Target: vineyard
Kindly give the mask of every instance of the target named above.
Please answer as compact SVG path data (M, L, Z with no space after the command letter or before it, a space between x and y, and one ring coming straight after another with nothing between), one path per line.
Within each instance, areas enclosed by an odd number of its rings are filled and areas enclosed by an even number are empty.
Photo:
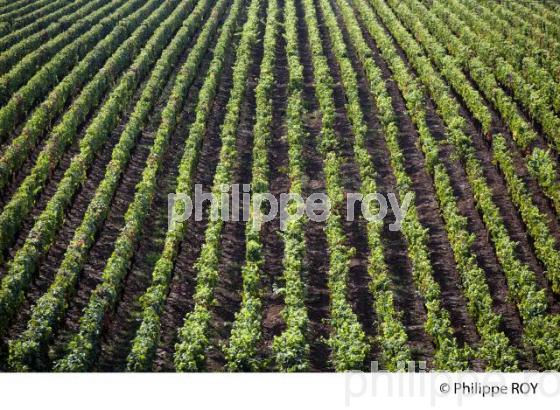
M371 362L394 372L411 362L416 370L464 371L560 370L560 4L553 1L445 0L0 0L0 371L88 372L93 371L234 371L323 372L370 369ZM290 219L282 230L280 216L260 224L260 209L249 207L247 220L212 218L209 203L200 217L169 223L170 212L185 212L185 203L169 204L169 193L194 194L196 185L218 197L230 185L250 186L250 194L328 195L333 207L325 220ZM391 207L385 219L348 218L350 193L377 194L400 201L411 198L399 230L391 229L397 217ZM292 201L285 212L298 211ZM216 212L230 208L219 202Z

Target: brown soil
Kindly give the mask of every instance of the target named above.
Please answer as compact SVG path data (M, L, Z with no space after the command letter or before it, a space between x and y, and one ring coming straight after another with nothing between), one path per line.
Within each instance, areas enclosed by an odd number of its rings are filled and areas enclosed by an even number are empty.
M222 347L227 346L232 325L235 319L235 313L239 311L241 303L242 282L241 269L245 262L245 222L241 220L236 222L231 221L224 223L221 236L221 249L219 270L220 274L215 291L216 304L212 309L212 315L210 345L207 355L206 369L210 371L217 371L225 366L225 359ZM260 40L254 47L252 55L252 61L246 85L245 97L241 106L236 145L238 158L237 166L232 175L232 181L241 185L250 184L252 172L253 128L255 116L255 88L258 82L263 51L263 44ZM265 10L262 6L259 30L262 36L264 29Z
M272 99L273 113L268 155L269 167L269 190L277 199L281 193L289 193L290 183L287 173L289 164L288 151L288 144L286 136L285 115L288 96L288 74L287 57L285 51L286 43L282 27L283 19L283 13L280 19L281 24L277 39L277 44L275 52L276 63L274 72L276 85L272 93ZM279 230L279 215L273 220L263 226L262 237L265 258L262 281L264 293L263 298L263 347L262 352L263 356L270 356L270 350L274 337L280 334L286 328L280 313L284 307L284 301L282 296L275 293L274 289L282 284L283 267L284 243ZM283 11L284 1L280 0L279 7Z
M97 368L102 371L124 370L131 343L139 324L138 318L141 313L139 299L149 285L154 266L161 253L167 228L167 198L168 194L176 191L176 180L185 142L188 135L188 125L192 123L194 119L197 98L212 57L212 52L207 52L199 67L201 75L197 76L187 95L185 106L178 122L177 128L170 140L169 146L163 160L164 167L158 175L156 194L150 212L147 217L143 235L139 240L131 268L123 284L123 290L116 310L107 316L100 348L99 362Z
M515 144L509 130L499 115L490 105L487 100L484 100L485 105L492 115L492 134L500 133L506 138L511 158L513 161L516 172L522 179L526 185L531 196L534 202L540 211L546 218L547 226L558 244L559 242L560 228L558 217L550 200L545 197L537 182L529 175L524 157L531 154L529 149L527 152L521 152ZM554 294L550 288L550 284L544 277L542 270L544 270L543 264L539 262L529 266L533 269L539 269L536 271L539 285L545 287L550 305L550 311L554 313L560 313L560 296ZM480 125L468 112L466 105L462 102L462 114L469 116L471 124L477 129L474 135L474 143L476 149L484 149L491 154L491 141L483 135ZM533 242L528 235L527 227L523 222L520 215L517 211L517 207L512 204L516 217L519 222L517 226L522 226L527 233L521 234L525 239L534 253L534 249ZM540 135L534 143L534 146L547 149L546 145ZM471 85L482 94L476 84L469 75L465 73ZM499 169L498 170L499 174L503 175ZM462 101L458 95L455 96ZM514 230L518 228L510 228ZM535 254L534 259L537 259Z
M479 339L474 322L466 310L464 296L461 290L461 279L455 265L452 250L448 241L443 220L439 208L430 176L424 166L424 157L418 146L418 137L415 131L401 134L401 143L405 156L406 172L411 176L416 197L416 203L420 221L429 231L429 239L428 244L435 278L442 290L442 304L450 313L452 324L459 343L476 344ZM444 127L442 122L435 112L434 103L427 98L426 103L428 125L433 135L437 138L444 138ZM398 45L394 43L399 53L409 68L413 72L403 52ZM482 364L475 360L472 365L474 369L479 369ZM404 113L405 105L396 110L400 116ZM394 100L398 91L390 92ZM399 123L402 124L403 118L399 117ZM410 122L410 130L415 130Z
M88 302L92 290L99 284L104 267L114 248L114 243L124 223L124 215L134 196L136 184L140 181L141 175L160 121L161 113L170 94L176 74L187 56L189 48L187 48L165 86L155 108L142 132L134 149L129 163L120 181L107 218L90 252L79 279L76 293L70 303L64 320L55 339L50 353L51 359L55 360L60 357L66 344L78 329L80 316ZM113 133L118 138L127 121L126 115ZM145 288L145 282L137 281L132 289L127 290L138 293L140 289ZM169 156L178 157L170 153L173 149L173 141L164 163L170 163ZM170 167L165 170L169 172L174 168ZM84 201L84 210L88 202ZM140 88L135 96L139 96ZM196 36L191 42L196 41ZM109 159L111 151L108 152ZM184 138L184 134L180 135Z
M110 160L112 150L116 144L124 127L125 120L121 120L118 126L112 131L104 145L94 161L85 183L78 192L65 215L63 223L51 247L47 253L39 262L39 268L25 295L24 301L4 339L4 345L9 340L13 339L26 329L31 313L31 309L39 298L45 293L52 282L65 254L66 249L72 238L75 230L81 222L89 203L94 196L95 190L104 176L105 168ZM65 155L59 165L47 183L47 187L40 195L39 199L19 234L18 240L11 251L12 257L24 243L37 218L46 207L49 201L56 191L58 185L70 163L72 157L80 151L76 142ZM139 88L133 99L133 103L129 104L124 119L129 115L140 92ZM84 135L86 124L80 134L80 139Z
M372 340L375 335L376 331L374 324L376 320L372 294L369 290L369 286L371 279L368 273L368 265L369 253L365 220L361 216L361 212L355 208L355 215L359 217L352 221L343 220L344 228L349 245L357 251L351 261L348 283L348 297L366 335ZM323 48L335 84L333 95L336 109L335 130L340 138L340 155L344 162L341 167L341 174L344 185L345 193L351 193L360 192L361 181L358 166L355 161L354 150L354 136L345 107L346 99L338 65L336 61L321 9L316 6L319 27L323 43ZM378 354L375 344L366 362L374 361ZM371 122L368 122L369 138L372 135L375 125ZM341 210L345 216L347 212L347 207L345 203Z
M432 360L433 352L433 346L429 336L425 333L423 324L426 319L422 298L414 290L411 265L407 253L407 242L400 231L393 231L389 230L389 224L395 220L391 209L385 221L382 237L384 246L385 258L394 286L395 301L398 309L403 315L403 323L406 329L414 360L419 361L425 361L430 365ZM352 47L348 47L348 55L351 60L357 75L361 104L370 135L366 143L377 173L376 182L378 191L383 194L391 192L396 193L396 180L391 167L390 157L378 118L378 112L369 90L363 69ZM393 99L393 105L398 117L398 123L403 134L416 135L410 119L407 115L404 102L394 82L387 81L388 89ZM391 75L389 69L381 58L380 54L371 38L365 36L366 40L372 49L375 60L382 71L383 75L388 81ZM351 44L338 9L335 4L332 4L347 45Z
M194 270L194 265L199 255L204 239L204 233L208 222L206 212L202 221L191 221L178 253L173 274L173 278L161 320L161 335L153 370L160 371L173 371L173 354L178 330L182 326L184 317L193 307L192 297L196 283L196 274ZM207 132L203 142L201 156L198 163L194 179L194 184L201 184L203 192L208 192L211 188L221 146L219 135L219 131L225 115L225 108L229 96L232 83L232 69L234 53L230 53L226 58L219 88L213 103L212 113L207 125Z
M313 371L333 371L330 360L330 349L326 342L330 333L330 327L328 323L330 308L329 291L327 285L327 277L329 261L326 236L324 230L326 224L310 221L306 224L305 239L307 250L304 260L304 268L306 276L304 280L307 285L306 307L308 311L309 321L310 364ZM303 96L307 112L304 119L304 125L308 137L304 141L303 154L306 178L304 182L304 196L306 197L313 193L326 191L325 178L321 156L317 150L321 128L321 116L317 100L315 96L313 70L309 41L302 5L298 2L296 6L297 10L299 42L298 46L303 70L304 81Z

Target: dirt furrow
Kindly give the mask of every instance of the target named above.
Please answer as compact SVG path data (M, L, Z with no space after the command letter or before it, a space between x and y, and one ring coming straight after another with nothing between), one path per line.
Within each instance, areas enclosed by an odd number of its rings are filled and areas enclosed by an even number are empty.
M45 209L49 201L57 190L58 186L71 162L72 158L80 152L79 143L85 135L86 131L94 118L99 113L99 109L107 99L109 95L105 95L101 104L92 113L79 129L73 142L63 155L57 165L51 172L43 186L42 190L37 197L28 215L24 218L13 243L8 252L7 260L13 259L18 250L22 247L37 218ZM102 178L102 174L96 173L95 169L104 169L110 159L111 152L118 139L113 132L107 139L96 159L88 175L88 180L91 173L93 179L97 176ZM35 164L35 157L32 161L26 161L20 168L12 183L4 191L2 195L3 199L2 208L8 203L21 184ZM5 264L0 267L0 277L2 277L7 268ZM80 211L84 212L85 208Z
M419 147L418 138L409 117L404 115L404 105L396 110L400 124L405 121L405 129L410 123L410 132L401 132L400 138L401 144L405 157L406 171L411 176L416 197L416 204L420 221L429 231L428 247L430 251L430 257L434 271L434 277L440 286L442 294L442 305L449 311L455 335L461 344L475 345L479 339L474 322L466 310L466 302L461 289L461 282L459 274L456 268L452 250L446 235L445 227L436 198L431 178L424 166L424 157ZM425 103L428 125L433 135L439 139L445 138L445 129L441 120L435 111L434 103L427 97ZM411 72L416 75L403 51L395 41L394 43L397 51ZM373 47L375 58L379 60L379 52ZM476 361L472 364L475 369L480 367L480 363ZM394 100L398 91L390 91ZM390 35L386 28L385 32ZM384 67L384 76L386 71Z
M474 324L471 317L466 312L466 301L461 290L461 281L455 265L453 254L446 234L445 227L434 192L432 181L426 170L421 169L426 178L422 191L424 195L429 192L429 196L421 200L421 195L416 194L420 205L418 208L420 219L423 225L429 228L430 234L429 248L432 254L432 261L434 268L434 275L442 290L443 305L450 311L453 326L459 341L471 345L477 342L479 338ZM426 120L432 134L436 140L443 140L447 138L443 121L436 112L435 104L430 97L426 95L425 106L427 116ZM408 61L407 57L395 40L393 42L401 57L411 72L418 77L416 72ZM422 153L418 150L418 156L419 165L423 168L424 159ZM445 149L451 149L444 145L440 151L445 154ZM390 34L386 27L385 28L386 33ZM423 212L424 208L428 212Z
M124 280L123 289L116 310L108 315L104 327L97 370L102 371L124 371L126 364L126 358L129 352L131 342L139 325L138 317L141 312L139 298L149 286L153 269L163 247L163 243L168 224L167 218L168 212L168 194L176 192L176 181L180 161L182 157L189 126L194 119L196 103L208 68L213 55L208 52L198 70L200 74L190 88L186 99L187 103L179 119L177 128L170 140L169 146L163 161L165 166L158 175L157 188L152 206L146 220L145 228L139 241L129 272Z
M276 62L274 74L276 83L272 95L272 103L273 111L268 155L269 167L269 192L278 199L280 194L289 192L290 182L287 173L289 164L285 120L286 107L288 96L288 64L285 50L286 46L283 30L279 29L275 53ZM275 293L274 288L282 286L284 245L279 228L280 220L278 215L274 220L263 226L262 237L265 258L264 262L262 282L264 291L263 300L263 355L269 356L271 347L274 337L278 335L286 328L280 313L284 307L283 297ZM278 4L281 11L284 7L284 1L280 0ZM282 28L283 18L283 12L279 20Z
M103 178L106 166L110 160L112 150L116 144L124 127L127 118L134 105L130 104L124 117L119 124L111 133L106 144L96 158L83 186L76 195L65 216L63 224L56 237L49 251L39 264L38 274L31 284L25 298L24 303L19 311L12 327L9 331L7 337L11 339L20 334L25 328L30 315L30 310L40 296L44 294L52 282L64 255L67 247L73 237L75 229L79 226L89 203L93 197L97 187ZM51 179L47 189L41 196L40 200L32 214L33 220L28 222L30 226L23 226L27 232L32 228L32 224L46 206L58 186ZM59 182L70 162L71 154L70 152L64 158L65 162L55 171L53 179ZM26 236L19 239L17 246L22 246ZM134 101L139 97L140 90L137 90Z
M369 289L371 279L368 273L368 263L369 253L365 220L361 215L359 208L355 205L355 221L349 221L343 217L344 230L350 246L356 249L356 254L351 258L348 282L348 298L366 335L372 339L375 337L376 332L374 324L376 320L373 297ZM341 171L342 180L346 194L360 192L361 183L359 170L354 155L354 136L345 106L346 98L338 65L334 54L321 9L316 5L317 15L324 53L334 82L333 95L336 112L335 129L339 136L340 146L339 154L343 160ZM374 344L367 362L374 360L379 354ZM372 137L374 130L373 124L368 122L368 138ZM345 203L342 209L343 215L347 215L347 207Z
M417 361L424 361L430 366L433 355L433 346L431 340L424 330L424 325L426 317L422 299L414 289L411 264L407 254L407 246L405 238L400 231L390 231L389 226L395 219L393 212L390 208L384 222L382 237L386 261L394 287L395 300L397 308L403 315L402 321L406 329L413 357ZM332 4L347 45L348 55L356 73L359 86L359 95L365 120L368 126L369 133L366 145L376 171L376 181L378 192L385 196L389 193L397 194L395 177L393 173L388 150L378 118L378 112L369 89L363 68L356 55L337 6ZM389 80L391 74L388 68L381 59L374 43L368 37L364 36L373 51L374 57L384 76L387 80L388 89L393 99L393 106L398 117L401 132L416 137L415 131L410 119L407 115L404 102L395 83Z
M512 135L500 116L491 106L486 99L483 98L483 102L491 114L492 117L491 134L501 133L505 137L508 144L510 155L517 174L519 175L526 185L531 196L535 204L546 219L547 225L551 233L557 242L560 243L560 225L558 217L550 200L545 197L541 189L535 179L531 177L527 169L527 163L524 157L525 153L521 152L514 143ZM484 135L479 124L469 113L463 100L459 95L454 94L462 104L461 110L470 120L471 128L475 129L473 141L477 150L483 149L491 155L491 141L488 136ZM526 225L522 222L520 214L516 212L516 216L519 223L505 221L510 234L515 233L519 226L523 227L525 230L521 235L530 246L534 253L533 242L526 232ZM560 296L553 294L547 281L544 278L539 280L539 284L547 287L547 296L551 305L551 311L556 313L560 312ZM546 145L543 141L541 136L535 142L535 146L546 149ZM480 90L469 75L465 73L470 84L483 96ZM537 260L540 270L544 270L544 267ZM536 254L534 258L536 261ZM517 208L512 204L515 209Z
M162 92L157 105L140 134L128 165L119 183L107 218L100 231L87 259L78 281L77 291L70 302L64 321L54 342L50 354L52 360L58 359L63 352L65 345L78 329L83 308L87 305L91 292L100 282L102 273L107 261L114 249L114 243L124 223L124 215L130 203L133 199L136 185L140 180L143 169L160 122L161 112L164 108L171 91L177 73L190 51L190 47L185 50ZM126 124L126 117L119 126L121 130Z
M211 323L210 347L208 351L206 366L207 370L212 371L221 370L226 362L221 346L227 345L231 331L231 326L235 318L235 313L239 311L241 302L242 283L241 269L245 262L245 221L241 220L236 222L230 221L224 223L221 236L221 248L219 270L219 275L215 291L216 303L211 310L213 316ZM251 176L253 141L253 128L255 120L256 103L255 98L255 87L257 86L260 72L260 66L263 54L263 44L264 22L266 18L265 8L263 5L260 14L259 40L252 51L252 64L249 71L244 100L241 107L237 135L236 147L237 151L237 166L233 173L231 181L240 185L251 183Z
M327 285L327 277L329 266L328 249L324 222L308 221L305 231L305 241L307 250L304 260L304 280L307 285L306 306L309 318L310 367L312 371L333 371L332 365L329 360L330 354L330 349L326 343L330 333L330 327L328 323L330 307L329 291ZM296 7L298 21L299 47L300 59L303 69L304 84L302 93L306 110L304 121L305 130L308 136L303 143L303 156L305 163L305 180L303 186L303 192L306 197L314 193L326 193L326 185L321 156L317 150L321 131L321 113L315 96L313 70L309 41L302 6L298 1Z
M176 260L171 285L161 320L161 335L153 370L160 371L173 371L173 355L178 329L182 326L184 317L193 307L192 297L196 281L196 274L194 270L194 265L199 255L204 239L204 234L207 224L207 214L205 211L203 220L197 221L193 219L189 222L185 237L180 247ZM233 51L236 47L232 46L232 50L227 57L217 93L213 105L212 114L208 122L206 134L202 146L202 152L197 167L194 179L194 184L200 184L203 192L210 192L221 146L219 134L232 84L232 68L235 55Z

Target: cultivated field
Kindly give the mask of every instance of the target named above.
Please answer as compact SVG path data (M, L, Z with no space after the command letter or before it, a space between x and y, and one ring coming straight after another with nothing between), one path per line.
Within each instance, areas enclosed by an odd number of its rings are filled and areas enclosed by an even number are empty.
M0 371L323 371L367 370L375 360L381 369L398 370L413 360L417 369L503 371L560 369L560 4L552 1L431 0L0 0ZM225 184L250 184L252 193L328 194L333 206L326 221L293 218L280 230L280 216L259 226L255 207L239 222L204 215L168 224L168 193L193 194L196 185L219 196ZM410 202L400 230L390 229L395 217L391 207L385 219L347 218L347 193L378 193ZM177 201L175 213L184 212L184 203Z

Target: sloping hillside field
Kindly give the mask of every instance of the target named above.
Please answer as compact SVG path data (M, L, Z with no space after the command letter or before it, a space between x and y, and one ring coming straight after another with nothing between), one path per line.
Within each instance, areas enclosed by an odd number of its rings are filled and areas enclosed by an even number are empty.
M368 369L397 370L487 371L560 370L560 3L551 1L433 0L0 0L0 371L150 371L325 372Z

